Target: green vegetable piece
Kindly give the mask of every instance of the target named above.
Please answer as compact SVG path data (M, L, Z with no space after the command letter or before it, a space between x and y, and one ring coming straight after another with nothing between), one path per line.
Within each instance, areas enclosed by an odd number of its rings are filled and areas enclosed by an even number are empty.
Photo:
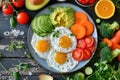
M102 48L106 47L107 45L108 47L107 43L101 42L100 44L99 42L99 47Z
M119 55L120 55L120 49L116 49L112 51L112 59L113 59Z
M104 61L111 62L112 58L112 52L111 52L109 47L105 47L101 49L100 54L101 61Z
M74 79L75 80L84 80L85 78L85 77L84 73L80 72L76 73L75 72Z
M13 16L11 16L10 19L10 26L14 28L16 28L17 24L16 18Z
M98 25L101 21L101 19L97 18L96 21L96 22Z
M100 25L99 29L100 31L100 35L104 38L109 38L109 39L113 37L115 30L118 30L119 29L119 25L118 22L115 21L111 24L106 22L102 22Z
M23 68L24 70L28 70L29 66L29 64L24 64Z
M85 70L85 74L87 75L91 75L93 73L93 69L90 67L86 67Z
M15 71L13 71L13 77L15 80L19 80L19 73Z

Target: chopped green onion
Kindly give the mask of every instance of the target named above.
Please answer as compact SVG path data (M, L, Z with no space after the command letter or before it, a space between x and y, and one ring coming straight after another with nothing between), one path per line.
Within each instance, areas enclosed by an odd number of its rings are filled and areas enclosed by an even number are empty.
M101 21L101 19L97 18L96 20L96 24L97 22L99 24Z

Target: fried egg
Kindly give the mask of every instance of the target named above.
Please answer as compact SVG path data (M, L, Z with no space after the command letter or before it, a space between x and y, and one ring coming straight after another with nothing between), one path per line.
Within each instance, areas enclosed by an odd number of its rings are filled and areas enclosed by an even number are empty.
M60 52L66 53L70 52L76 48L77 42L75 37L69 29L62 26L60 27L56 27L54 31L50 36L51 44L54 49Z
M46 59L49 53L51 48L50 43L49 37L48 36L42 37L39 36L34 33L32 37L31 44L35 51L38 55L40 58Z
M48 65L49 66L55 69L60 72L68 72L75 68L78 63L78 61L77 61L72 58L72 54L70 53L65 54L62 52L57 51L55 50L51 50L51 51L48 56L46 61Z

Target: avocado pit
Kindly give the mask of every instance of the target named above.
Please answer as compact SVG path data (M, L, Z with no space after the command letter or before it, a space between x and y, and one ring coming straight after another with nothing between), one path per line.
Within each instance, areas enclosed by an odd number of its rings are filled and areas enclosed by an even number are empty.
M41 4L44 0L30 0L30 1L33 5L37 5Z

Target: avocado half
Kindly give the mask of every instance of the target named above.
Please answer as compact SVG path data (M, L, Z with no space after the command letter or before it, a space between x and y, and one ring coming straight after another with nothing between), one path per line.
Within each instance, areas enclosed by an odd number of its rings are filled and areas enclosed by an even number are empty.
M46 5L50 0L44 0L41 4L37 5L32 4L30 1L31 0L25 0L25 5L28 10L32 10L32 11L40 9Z

